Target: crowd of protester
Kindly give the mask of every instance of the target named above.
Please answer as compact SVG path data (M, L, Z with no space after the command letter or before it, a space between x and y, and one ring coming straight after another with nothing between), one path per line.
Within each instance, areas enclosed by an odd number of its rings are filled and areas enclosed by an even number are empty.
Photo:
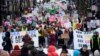
M6 32L6 36L3 40L3 42L2 44L4 48L4 50L0 50L0 56L9 56L9 54L8 53L10 53L10 56L58 56L58 54L56 52L56 46L57 48L61 46L62 47L62 51L60 55L61 56L70 56L70 54L68 52L67 48L72 48L73 46L73 30L77 29L83 31L90 31L95 29L99 27L100 27L100 17L98 17L98 14L99 12L94 11L90 9L89 10L89 16L79 15L79 13L76 6L73 2L70 4L65 3L67 2L57 2L53 3L47 2L49 3L42 3L35 6L35 8L25 8L25 9L21 16L17 16L17 15L13 18L12 16L8 15L7 18L4 18L2 24L2 31L5 32ZM38 50L35 46L34 48L34 43L29 35L26 34L23 38L22 40L24 43L21 49L17 46L16 46L13 48L11 43L10 34L9 32L24 31L28 31L33 30L35 29L38 30L39 34L39 48ZM92 50L95 56L99 56L100 54L97 55L99 48L100 50L100 41L93 41L98 38L98 33L97 33L92 37L96 37L91 40ZM81 55L79 56L89 56L89 50L87 49L87 45L83 45L83 48L81 50L77 51L76 51L75 56ZM48 48L48 54L46 54L43 52L43 48L46 47ZM2 52L3 52L7 51L9 52L7 53L3 54ZM95 42L97 43L96 45L94 44ZM47 39L47 41L44 40ZM47 44L44 43L48 42L47 43ZM96 49L97 51L95 51ZM46 7L47 6L49 7Z
M34 7L36 8L28 8L28 7L23 10L24 11L21 16L17 16L17 15L14 17L13 17L9 15L8 14L7 18L4 18L2 24L3 24L2 27L2 31L4 32L8 31L8 30L12 32L21 31L27 31L37 29L39 32L40 33L43 35L39 36L41 40L45 41L44 40L43 38L42 40L42 37L50 35L51 37L52 35L54 39L55 37L54 42L57 40L57 37L61 37L63 39L67 39L65 40L64 41L64 42L69 39L71 39L68 41L72 42L73 38L72 34L73 29L77 29L83 31L90 31L95 29L99 27L100 25L100 20L99 20L100 18L95 15L97 14L98 16L98 12L92 9L89 9L89 15L87 17L83 15L79 15L79 13L75 4L73 3L75 2L73 2L69 4L65 2L57 2L53 3L47 2L49 3L43 3L39 4L36 6ZM39 42L41 42L40 40ZM70 46L70 43L69 44Z
M81 13L80 15L77 9L77 7L74 2L73 2L69 4L64 2L60 2L50 3L49 2L47 3L39 4L34 7L36 8L32 8L26 7L23 11L19 17L19 15L15 15L14 17L10 15L9 15L5 18L3 19L2 23L3 29L1 29L5 32L8 28L11 32L20 31L22 31L33 30L36 26L40 28L40 27L47 28L47 27L52 28L59 28L57 27L63 28L67 28L67 29L71 28L78 29L84 31L90 31L99 27L100 27L100 19L99 14L100 12L94 10L90 8L89 10L88 8L88 16L81 15L83 14L80 12ZM94 6L95 9L95 4L93 4L92 7Z
M41 44L43 43L39 43L39 47L38 48L34 47L34 42L29 35L26 34L23 38L22 40L24 43L22 47L21 48L17 45L16 45L13 47L11 43L10 34L10 32L6 32L5 37L3 40L2 47L3 45L3 50L0 50L0 56L42 56L40 55L45 56L59 56L57 52L56 52L59 47L58 47L55 45L53 44L55 44L54 40L53 39L49 39L52 40L54 41L52 41L48 43L48 47L45 47ZM80 50L74 50L73 52L73 56L88 56L92 54L94 56L100 56L100 40L98 32L94 32L94 34L91 39L90 41L91 49L92 50L89 50L87 45L85 43L83 46ZM62 47L62 52L61 50L60 56L71 56L71 55L68 51L68 49L71 49L67 46L70 46L65 44L67 43L62 43L62 46L61 45L60 49ZM43 48L47 48L47 55L43 50L45 49ZM50 38L52 38L51 36ZM39 40L41 40L40 38Z

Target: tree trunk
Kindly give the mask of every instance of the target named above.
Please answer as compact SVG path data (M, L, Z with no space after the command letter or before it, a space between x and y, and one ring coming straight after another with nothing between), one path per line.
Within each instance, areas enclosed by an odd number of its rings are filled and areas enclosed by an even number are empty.
M87 1L83 0L77 0L77 4L76 2L78 9L80 15L80 11L81 13L82 11L83 15L87 16L87 10L88 6Z

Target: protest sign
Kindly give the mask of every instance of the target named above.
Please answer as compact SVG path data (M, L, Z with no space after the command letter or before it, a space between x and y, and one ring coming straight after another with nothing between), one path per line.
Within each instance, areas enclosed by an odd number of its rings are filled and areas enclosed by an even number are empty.
M93 35L93 34L95 31L99 32L99 37L100 35L100 28L97 28L96 30L88 32L78 31L80 30L74 30L73 36L74 34L74 41L73 39L74 43L74 49L78 49L82 48L83 44L87 44L89 50L90 48L90 40Z
M39 47L38 36L38 30L34 30L30 31L26 31L16 32L11 32L11 35L10 36L13 47L16 45L18 45L20 48L23 44L23 43L22 39L25 34L27 34L31 37L34 42L34 46L37 47ZM0 33L0 38L1 36L0 40L3 40L1 39L5 37L5 33L1 34ZM0 46L0 48L1 48L1 47Z

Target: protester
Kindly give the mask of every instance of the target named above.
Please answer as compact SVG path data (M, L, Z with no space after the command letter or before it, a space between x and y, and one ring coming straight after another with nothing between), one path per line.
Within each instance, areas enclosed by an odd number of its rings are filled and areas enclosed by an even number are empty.
M38 56L47 56L43 51L39 51L37 55Z
M69 33L68 29L65 29L64 33L61 35L61 37L64 41L64 45L66 45L66 47L69 40Z
M28 48L25 46L23 46L21 50L21 55L19 56L28 56Z
M41 44L39 47L37 56L46 56L48 55L43 52L43 48Z
M20 50L20 49L18 45L15 45L14 48L14 50Z
M63 45L62 50L60 56L70 56L67 49L66 45Z
M29 41L27 48L28 46L28 55L31 56L37 56L38 52L39 51L35 48L37 47L34 47L34 42L33 41Z
M71 48L73 44L73 36L74 38L73 33L73 29L71 27L69 30L69 41L68 42L69 48Z
M50 44L48 45L55 45L56 41L56 37L54 29L52 29L50 35Z
M11 40L10 37L10 32L6 32L5 35L5 37L4 37L2 45L3 45L3 50L8 51L10 53L13 47L12 46Z
M64 50L63 49L60 55L61 56L68 56L68 53L67 55L68 51Z
M31 41L31 37L27 34L23 37L22 41L23 41L25 46L28 45L29 41Z
M80 55L78 56L89 56L89 53L88 46L84 44L82 48L80 50Z
M39 45L40 45L44 46L45 42L45 37L44 39L45 35L44 29L40 29L39 34L40 34L39 39Z
M79 56L80 55L80 51L78 50L74 50L73 52L73 56Z
M21 53L20 49L18 45L15 45L14 48L10 54L10 56L19 56Z
M57 55L55 46L51 45L48 47L48 56L58 56L58 53Z
M61 34L63 34L63 30L62 32L61 28L57 27L55 29L57 40L56 38L58 45L58 46L64 44L64 42L61 38Z
M93 54L95 50L100 50L100 42L99 33L98 32L94 32L94 33L90 41L91 49L91 50Z

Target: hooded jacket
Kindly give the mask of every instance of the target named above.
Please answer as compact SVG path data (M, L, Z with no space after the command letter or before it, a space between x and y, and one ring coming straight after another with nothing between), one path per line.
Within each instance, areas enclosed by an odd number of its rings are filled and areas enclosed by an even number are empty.
M89 52L88 49L85 53L81 48L80 51L80 56L89 56Z
M74 56L79 56L80 52L79 50L74 50L73 55Z
M58 56L58 53L57 55L56 50L54 46L52 45L51 44L48 48L48 56Z

